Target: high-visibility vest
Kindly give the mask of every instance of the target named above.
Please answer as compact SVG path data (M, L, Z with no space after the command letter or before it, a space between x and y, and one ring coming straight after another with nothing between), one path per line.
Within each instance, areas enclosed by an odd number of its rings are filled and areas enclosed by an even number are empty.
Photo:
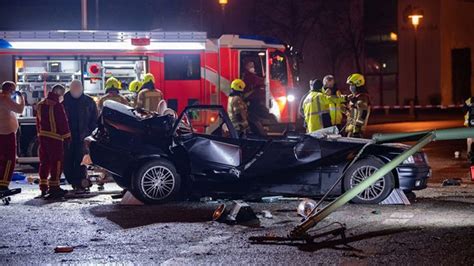
M331 126L330 116L329 112L330 104L330 96L326 95L327 94L321 92L311 91L307 96L304 101L303 106L306 125L307 133L310 133L323 128Z
M464 109L466 113L465 114L464 119L465 117L464 126L469 127L474 127L474 114L473 97L469 97L465 102Z
M345 102L345 101L344 97L336 96L331 96L330 111L331 121L332 125L338 125L342 124L343 115L343 111L342 108Z

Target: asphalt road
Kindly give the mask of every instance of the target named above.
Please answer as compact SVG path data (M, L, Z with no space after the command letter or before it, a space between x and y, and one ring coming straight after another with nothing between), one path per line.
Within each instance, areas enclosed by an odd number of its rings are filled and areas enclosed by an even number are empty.
M106 190L102 192L93 191L85 196L70 198L64 201L50 202L33 198L39 194L37 185L12 184L23 189L23 193L13 197L10 206L0 206L0 265L57 264L95 264L99 263L184 265L217 264L228 264L232 265L259 264L291 265L298 264L383 264L474 265L474 186L465 176L460 187L441 187L438 181L448 176L467 175L464 159L453 159L454 152L463 148L464 141L449 141L431 144L426 149L434 170L433 177L428 189L417 192L417 197L410 206L359 205L347 204L324 220L312 231L312 235L335 228L338 222L346 225L346 242L337 237L315 239L313 243L296 242L270 243L263 244L249 242L249 236L285 236L300 220L295 211L298 202L267 203L249 203L258 215L264 210L270 211L272 218L261 217L259 227L248 227L240 225L230 225L211 221L211 214L218 204L214 203L182 202L156 206L121 206L118 200L112 200L110 195L120 190L115 184L106 184ZM370 127L371 132L407 131L458 126L455 121L388 125L375 125ZM54 253L54 247L62 245L74 247L74 251L66 254Z
M122 206L110 198L109 192L93 192L87 197L70 199L59 202L48 202L33 198L38 192L36 185L21 185L25 192L13 198L11 206L0 206L1 219L0 264L5 265L102 263L179 265L222 264L238 265L255 264L293 265L306 264L397 264L401 263L435 265L441 264L470 265L474 263L473 241L474 237L474 185L447 188L433 187L420 192L410 206L346 205L331 215L316 227L321 231L312 231L312 235L338 226L334 222L346 223L346 243L338 237L318 239L313 243L293 242L266 244L252 244L248 238L254 236L285 236L300 220L295 211L298 202L274 203L250 203L257 213L268 209L273 218L261 218L261 226L256 228L237 225L233 226L211 221L211 214L218 204L189 202L173 203L157 206ZM74 252L63 254L54 253L54 248L59 245L74 246ZM114 185L107 184L106 191L117 189Z

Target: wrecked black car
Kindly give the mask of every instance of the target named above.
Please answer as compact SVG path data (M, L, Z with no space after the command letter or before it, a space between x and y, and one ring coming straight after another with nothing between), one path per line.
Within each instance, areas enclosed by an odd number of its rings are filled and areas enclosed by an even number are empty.
M146 203L160 203L190 195L222 196L227 195L240 197L277 195L315 197L323 195L344 174L342 181L329 195L336 196L355 186L405 150L405 146L399 144L367 145L368 140L347 138L332 134L312 135L289 133L278 136L259 137L250 135L240 139L222 106L195 105L187 107L180 116L151 113L136 109L111 101L106 101L100 118L99 127L86 141L93 164L109 171L119 185L131 191L135 197ZM380 203L396 188L411 191L425 188L431 172L424 153L417 153L352 200L357 203ZM346 169L364 145L366 146L362 153L350 167Z

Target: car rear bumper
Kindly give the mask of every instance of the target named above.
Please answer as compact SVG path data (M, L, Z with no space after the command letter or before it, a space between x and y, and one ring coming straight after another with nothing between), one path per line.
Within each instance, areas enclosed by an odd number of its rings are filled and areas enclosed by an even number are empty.
M427 165L402 165L397 167L397 171L399 180L399 187L405 191L420 190L426 188L428 180L431 176L431 168Z

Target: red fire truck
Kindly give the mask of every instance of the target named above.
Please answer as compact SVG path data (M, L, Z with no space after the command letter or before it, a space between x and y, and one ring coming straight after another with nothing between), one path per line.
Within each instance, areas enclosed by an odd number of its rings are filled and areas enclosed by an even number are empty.
M34 124L35 104L44 97L48 87L58 83L66 85L73 79L81 79L86 93L93 96L99 96L104 93L103 84L112 75L122 81L123 92L127 91L128 85L131 81L142 78L145 73L150 72L154 74L156 81L156 87L162 91L169 107L180 113L187 105L200 104L219 104L226 106L232 80L241 77L243 72L244 62L251 61L255 63L257 74L265 79L267 107L280 123L293 123L296 119L295 93L297 85L297 63L285 45L273 39L256 36L225 35L217 39L209 39L204 32L163 32L157 31L143 32L95 31L40 31L30 32L8 31L0 33L0 81L13 80L17 82L19 89L25 93L28 105L20 119L20 162L30 163L37 160L37 144Z

